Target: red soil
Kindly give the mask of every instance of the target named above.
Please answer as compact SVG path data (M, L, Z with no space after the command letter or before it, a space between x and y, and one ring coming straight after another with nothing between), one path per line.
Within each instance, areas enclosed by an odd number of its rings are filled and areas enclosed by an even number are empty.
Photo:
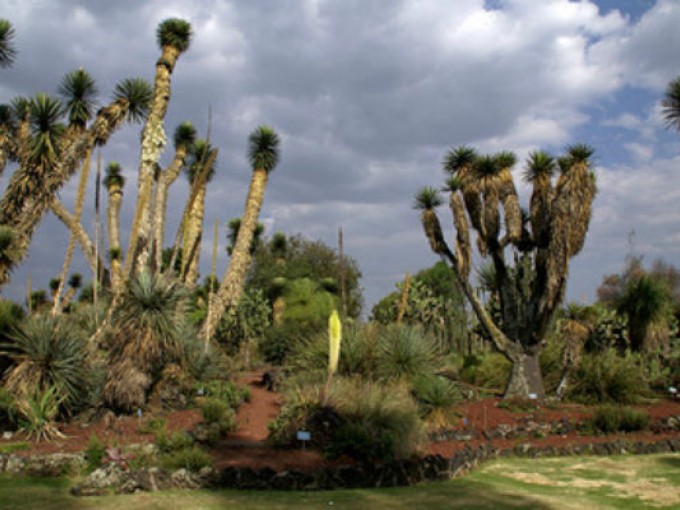
M216 469L231 466L270 467L276 470L293 469L310 469L346 463L347 459L327 462L317 451L297 449L273 449L265 443L268 433L267 424L277 416L280 407L279 394L267 391L260 383L262 373L256 372L243 375L238 383L248 386L251 392L251 401L242 404L237 413L237 430L212 449ZM629 433L624 436L581 436L575 433L562 436L552 435L540 439L526 438L484 440L483 431L491 431L501 424L517 425L528 419L539 422L552 422L565 418L574 423L585 420L591 414L587 407L571 404L562 404L555 408L538 407L534 412L513 412L497 406L502 401L496 397L479 401L467 403L457 409L460 420L456 428L475 432L477 438L470 441L454 441L432 442L424 447L423 453L440 454L448 457L469 445L473 447L483 443L490 443L499 448L511 449L520 443L536 446L560 446L609 441L624 438L630 440L648 442L678 436L678 433L655 434L650 432ZM17 452L18 456L60 452L78 452L86 449L91 435L95 435L104 443L121 445L153 442L152 435L142 434L137 430L147 418L122 417L111 420L102 420L90 425L67 424L59 428L67 437L49 442L29 441L30 449ZM200 411L193 409L165 414L170 432L190 429L202 420ZM648 412L652 421L662 417L680 416L680 401L664 399L652 405L638 406ZM11 440L0 439L0 445L25 440L16 434Z

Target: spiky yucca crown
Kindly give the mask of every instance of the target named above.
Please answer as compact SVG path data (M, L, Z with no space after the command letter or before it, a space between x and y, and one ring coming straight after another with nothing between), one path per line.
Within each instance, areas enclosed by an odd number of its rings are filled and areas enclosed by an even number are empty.
M665 92L665 96L661 103L663 116L667 127L680 130L680 76L678 76L668 84Z
M157 41L160 47L170 46L181 52L185 52L189 47L192 36L192 31L190 23L184 20L177 18L170 18L161 22L157 29Z
M452 173L458 172L462 168L474 164L478 156L475 150L466 146L462 146L448 151L442 164L445 172Z
M122 166L117 162L113 161L108 164L106 171L106 175L103 181L103 184L105 188L109 189L113 186L117 186L123 188L125 184L125 178L122 174Z
M176 128L173 139L174 139L174 144L176 148L182 147L189 148L195 144L196 140L196 130L192 123L188 121L184 121Z
M0 19L0 67L4 68L9 67L13 64L16 56L16 50L13 45L13 40L15 36L15 31L11 23L5 19Z
M272 127L261 125L252 132L249 137L249 144L248 155L253 169L262 169L268 172L272 171L278 163L279 157L279 137Z
M148 114L153 96L153 88L146 80L139 78L127 78L116 85L113 96L115 101L122 102L126 104L126 114L128 119L133 122L139 122L145 119Z
M69 121L73 124L83 124L89 120L93 115L95 104L95 98L99 93L94 80L84 69L80 68L66 74L63 79L58 89L59 94L65 102L66 109L69 111Z
M555 171L555 160L549 153L542 151L535 151L530 153L527 162L527 167L524 174L524 179L528 182L533 182L542 177L551 178Z
M436 208L441 205L442 205L443 201L438 190L433 187L424 187L415 195L414 200L413 208L419 210L431 210Z

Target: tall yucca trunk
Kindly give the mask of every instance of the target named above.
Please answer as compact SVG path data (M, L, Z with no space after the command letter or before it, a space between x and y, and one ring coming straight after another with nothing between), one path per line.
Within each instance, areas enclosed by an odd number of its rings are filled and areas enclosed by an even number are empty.
M71 229L65 258L60 276L58 289L55 293L52 313L56 315L61 312L61 296L66 282L66 278L71 265L73 254L75 250L77 235L74 229ZM85 196L88 177L91 164L92 151L88 149L88 153L82 166L80 179L78 185L74 211L74 223L80 223ZM74 130L73 136L78 134L82 130Z
M455 252L459 265L460 272L467 280L471 267L471 259L472 255L471 250L470 236L468 220L466 214L463 199L459 193L454 192L450 194L449 206L452 212L454 225L456 232L456 241Z
M486 232L483 219L483 205L480 193L480 186L473 174L472 167L466 166L459 171L459 176L461 180L463 199L470 218L470 222L477 233L477 244L481 255L486 256Z
M500 231L499 191L495 183L487 183L483 188L483 220L484 230L486 235L485 240L488 247L492 249L498 245L498 238Z
M201 337L205 336L207 330L211 331L215 330L225 310L236 306L242 294L246 276L251 260L250 250L263 201L265 189L268 179L268 172L263 169L254 169L246 201L244 213L229 264L217 294L215 295L212 310L213 315L205 321L201 333Z
M549 242L551 218L551 204L553 196L553 191L550 176L543 175L536 178L534 182L533 189L530 201L530 220L534 243L540 248L547 248Z
M196 196L191 208L187 229L187 234L183 248L183 260L186 267L184 281L191 289L196 286L198 279L201 242L205 209L206 186L207 182L202 182L198 189Z
M595 184L588 167L588 163L576 163L572 168L574 183L575 187L578 191L578 200L575 200L575 219L570 232L569 246L570 246L569 256L570 258L579 253L584 245L592 211L592 204L595 194Z
M119 290L123 280L121 262L120 225L120 213L123 197L123 191L122 187L116 184L112 184L108 189L107 226L109 241L109 253L111 254L110 261L112 277L112 286L114 290Z
M502 204L504 213L506 235L508 242L513 244L518 243L522 235L522 217L517 192L509 169L502 169L500 177L501 181L500 188L500 200Z
M171 94L171 74L181 52L171 46L163 46L161 58L157 61L154 85L154 94L147 121L142 133L140 161L138 183L138 199L133 222L136 226L130 237L128 257L132 257L136 260L126 261L126 266L132 271L142 271L147 268L149 256L151 251L151 209L154 175L156 167L166 143L166 139L163 124Z
M186 160L187 154L186 146L178 146L172 162L168 168L160 174L156 190L156 195L154 217L153 254L155 261L156 272L160 272L162 265L162 255L164 243L167 207L167 199L170 186L176 181Z
M93 242L85 229L80 222L76 221L74 215L68 212L66 208L55 198L50 205L50 208L57 218L66 226L68 230L75 233L82 250L89 265L94 275L97 267L97 259ZM99 264L100 269L105 267L100 257Z

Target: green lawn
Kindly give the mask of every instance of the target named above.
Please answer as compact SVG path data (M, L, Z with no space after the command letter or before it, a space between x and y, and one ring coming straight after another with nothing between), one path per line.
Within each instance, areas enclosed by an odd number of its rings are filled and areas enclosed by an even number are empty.
M69 495L70 479L0 478L0 509L119 509L211 509L226 508L249 509L405 509L474 508L502 509L509 508L554 509L577 509L680 508L680 454L647 456L585 457L532 460L528 459L503 459L488 464L466 477L448 482L430 483L414 487L392 489L348 490L325 492L242 492L229 490L215 491L168 491L159 493L85 498L76 498Z

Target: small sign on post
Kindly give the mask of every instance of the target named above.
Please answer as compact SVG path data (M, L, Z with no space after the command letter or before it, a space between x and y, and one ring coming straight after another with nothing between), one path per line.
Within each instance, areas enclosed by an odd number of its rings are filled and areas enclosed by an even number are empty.
M297 431L296 435L298 442L299 440L302 444L302 449L305 450L305 443L311 440L311 432L307 431Z

